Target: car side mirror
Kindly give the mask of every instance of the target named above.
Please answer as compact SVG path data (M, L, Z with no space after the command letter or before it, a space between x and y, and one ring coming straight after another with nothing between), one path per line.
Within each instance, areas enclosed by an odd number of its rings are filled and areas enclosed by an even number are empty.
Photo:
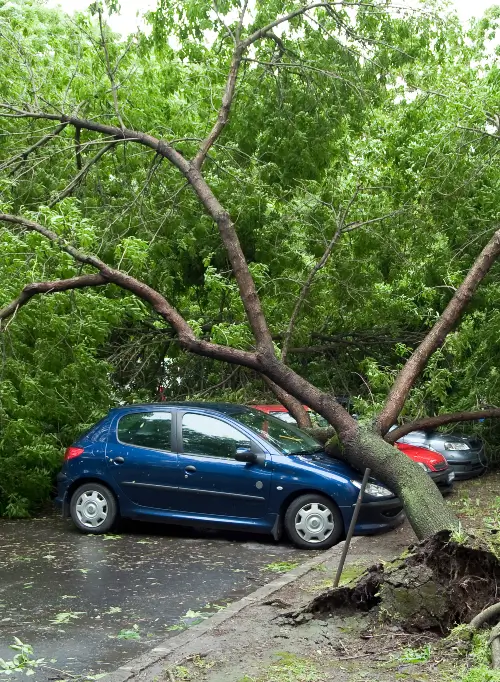
M237 448L234 456L237 461L241 462L252 463L252 464L257 462L257 457L256 453L252 452L250 443Z

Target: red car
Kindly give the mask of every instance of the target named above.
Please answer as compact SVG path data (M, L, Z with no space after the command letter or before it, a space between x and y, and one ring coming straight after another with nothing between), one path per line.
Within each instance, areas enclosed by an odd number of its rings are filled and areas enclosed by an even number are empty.
M284 406L280 404L274 405L250 405L254 408L272 415L288 423L296 425L296 421ZM328 425L325 419L320 415L314 412L308 407L304 405L304 409L309 412L314 425L323 427Z
M418 463L426 470L437 485L441 488L442 492L450 492L455 475L451 470L444 456L438 452L429 448L421 447L398 442L394 445L401 451ZM253 405L254 408L272 415L289 423L296 424L296 421L283 405ZM312 418L319 426L323 426L327 425L326 420L312 411L309 407L303 406L306 410L312 413Z

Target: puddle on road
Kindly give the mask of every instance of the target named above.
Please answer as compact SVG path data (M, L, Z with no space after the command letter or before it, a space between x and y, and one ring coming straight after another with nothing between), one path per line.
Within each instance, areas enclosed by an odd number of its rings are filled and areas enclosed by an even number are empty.
M30 521L0 521L0 658L11 658L14 653L7 648L15 636L32 645L36 656L56 660L50 665L74 674L109 671L211 613L240 598L277 575L259 570L267 565L279 561L302 561L315 555L283 544L276 545L271 538L233 533L200 532L185 528L145 524L129 525L118 535L89 536L78 533L69 522L50 516ZM54 671L36 671L36 682L44 682L54 676Z

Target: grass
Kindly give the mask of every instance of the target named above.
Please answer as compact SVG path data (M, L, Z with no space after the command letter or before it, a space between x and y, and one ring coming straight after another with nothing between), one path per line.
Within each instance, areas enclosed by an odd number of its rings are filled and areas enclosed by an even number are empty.
M344 586L354 581L360 577L366 569L366 565L359 563L354 563L345 566L340 579L339 586ZM308 587L306 591L314 593L332 588L334 576L325 579Z
M287 652L278 652L278 660L274 662L257 677L252 677L245 675L236 682L319 682L325 678L313 661L306 657Z
M263 570L274 572L282 573L283 572L287 572L296 568L299 566L299 562L281 561L283 562L277 562L271 563L263 567L262 571Z
M398 659L401 663L408 664L416 664L425 663L429 661L431 656L431 648L429 644L422 647L416 649L412 648L406 648L399 654Z

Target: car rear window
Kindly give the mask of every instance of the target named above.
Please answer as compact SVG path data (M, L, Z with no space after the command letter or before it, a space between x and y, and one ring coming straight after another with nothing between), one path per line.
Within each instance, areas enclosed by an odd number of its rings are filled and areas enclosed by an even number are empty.
M117 431L118 439L123 443L129 444L152 449L165 450L171 450L171 442L172 420L171 413L164 411L156 412L140 412L128 414L121 417L118 423Z

